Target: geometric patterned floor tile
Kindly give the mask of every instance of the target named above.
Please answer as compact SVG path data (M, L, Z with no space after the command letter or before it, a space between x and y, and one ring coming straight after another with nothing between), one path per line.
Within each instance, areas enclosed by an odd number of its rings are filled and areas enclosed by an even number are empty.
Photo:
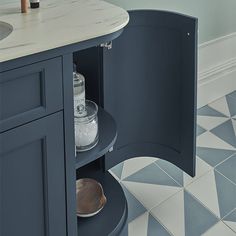
M236 154L234 155L216 167L216 170L222 174L236 184Z
M228 96L230 96L236 99L236 90L227 95Z
M221 221L218 222L218 223L211 227L208 231L203 234L203 236L236 236L236 233L234 232Z
M223 222L229 226L230 228L236 232L236 209L228 215L223 219Z
M122 180L127 181L129 181L143 183L153 184L157 185L172 186L180 186L171 178L159 167L153 163L149 165L140 170L141 171L136 172L133 174Z
M206 173L210 170L212 169L212 167L198 157L196 157L196 176L193 178L187 174L179 168L171 163L167 161L159 159L155 163L162 169L177 182L182 186L186 186L197 179L201 176Z
M232 97L234 96L227 95L226 98L230 114L231 118L232 117L236 115L236 105L235 107L236 102L236 98Z
M131 182L127 181L122 181L122 182L125 186L142 204L148 210L158 205L176 193L181 190L181 187L168 186L152 184L144 183Z
M214 213L217 217L222 218L230 212L236 207L236 186L216 171L214 169L208 173L197 180L185 188L194 196L208 208Z
M215 224L219 221L215 215L214 215L199 202L192 196L184 190L182 190L158 206L151 210L151 214L174 235L177 236L199 236L205 232Z
M139 157L137 158L132 158L128 160L125 161L123 167L121 178L122 179L124 179L138 171L154 162L158 159L157 158L147 157Z
M229 144L235 147L236 147L236 133L234 131L233 123L231 119L211 130L212 133Z
M197 112L198 116L206 116L221 117L227 117L224 114L211 107L210 107L207 105L199 109L198 110Z
M119 179L121 179L122 172L124 163L123 161L122 163L120 163L115 166L109 170L112 174L113 174Z
M148 221L148 217L149 213L147 212L145 212L145 213L141 215L131 222L129 223L128 228L128 235L131 236L147 236Z
M197 137L197 146L199 147L203 147L214 148L221 149L236 150L236 148L231 145L215 135L209 131L207 131Z
M145 212L145 213L134 220L135 221L130 222L128 228L129 236L171 236L163 226L151 215L147 212Z
M125 194L128 204L128 222L130 222L134 220L134 219L143 214L146 210L144 206L129 192L123 184L121 184L123 188L123 190Z
M148 234L146 235L151 236L170 236L170 235L164 227L150 214L149 215L148 230Z
M222 114L223 114L228 117L232 116L230 114L230 113L227 101L225 96L209 104L209 108L210 107L219 112Z
M204 160L206 162L213 167L214 167L228 158L228 157L232 156L235 152L236 151L221 149L213 148L201 147L197 147L197 156Z
M199 125L197 125L197 136L198 136L205 132L207 130L203 128Z
M206 130L210 130L216 127L230 119L229 117L223 117L207 116L198 116L197 119L197 124Z

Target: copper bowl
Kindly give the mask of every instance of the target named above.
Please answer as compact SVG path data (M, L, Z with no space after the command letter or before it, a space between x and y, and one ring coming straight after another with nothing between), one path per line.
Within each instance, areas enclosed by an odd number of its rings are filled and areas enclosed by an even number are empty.
M77 212L77 216L82 217L90 217L95 215L100 212L105 205L107 200L104 194L103 189L100 183L93 179L88 178L84 178L76 181L76 188Z

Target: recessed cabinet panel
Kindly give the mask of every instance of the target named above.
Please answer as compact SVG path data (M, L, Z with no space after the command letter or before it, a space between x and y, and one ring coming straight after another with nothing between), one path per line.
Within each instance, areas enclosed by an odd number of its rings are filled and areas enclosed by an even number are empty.
M21 235L28 236L66 236L66 218L64 174L64 154L63 131L63 122L61 112L50 116L0 134L0 205L0 235L9 236L17 236Z
M26 66L16 69L1 73L0 74L0 132L14 127L62 109L62 82L61 59L59 58L49 60Z
M120 37L112 42L112 50L103 49L103 71L104 79L103 83L104 93L104 108L115 118L118 128L118 138L114 148L114 151L106 155L105 164L107 169L126 159L139 156L153 156L167 160L175 164L190 174L194 176L195 156L195 121L196 99L196 74L197 22L195 18L167 12L139 10L130 12L130 22Z

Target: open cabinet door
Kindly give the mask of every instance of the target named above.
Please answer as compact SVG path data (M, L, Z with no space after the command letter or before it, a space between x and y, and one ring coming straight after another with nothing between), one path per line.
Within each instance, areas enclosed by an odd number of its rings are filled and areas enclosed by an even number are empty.
M124 160L134 157L143 156L150 156L164 159L176 165L192 176L195 176L195 134L196 112L197 62L197 19L175 13L152 10L138 10L130 12L130 22L120 37L112 42L112 49L103 48L103 102L104 107L115 119L117 123L118 133L118 138L113 150L104 157L105 169L108 169Z

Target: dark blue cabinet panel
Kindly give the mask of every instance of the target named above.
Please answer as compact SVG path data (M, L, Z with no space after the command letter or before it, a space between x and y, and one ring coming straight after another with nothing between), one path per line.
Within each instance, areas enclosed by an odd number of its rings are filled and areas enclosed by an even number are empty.
M64 146L63 133L63 118L62 113L55 113L55 114L30 123L0 134L0 223L0 236L66 236L66 215L65 192Z
M111 50L104 49L103 56L103 92L104 108L113 115L117 123L118 129L118 138L114 147L114 151L106 155L105 162L106 169L107 169L128 158L139 156L152 156L161 158L169 161L177 165L191 175L195 174L195 136L196 102L197 26L197 19L168 12L139 10L130 12L130 22L120 37L113 41L113 46Z
M60 110L62 109L62 62L60 57L25 66L12 70L0 73L0 133L6 130L20 125L38 118Z

